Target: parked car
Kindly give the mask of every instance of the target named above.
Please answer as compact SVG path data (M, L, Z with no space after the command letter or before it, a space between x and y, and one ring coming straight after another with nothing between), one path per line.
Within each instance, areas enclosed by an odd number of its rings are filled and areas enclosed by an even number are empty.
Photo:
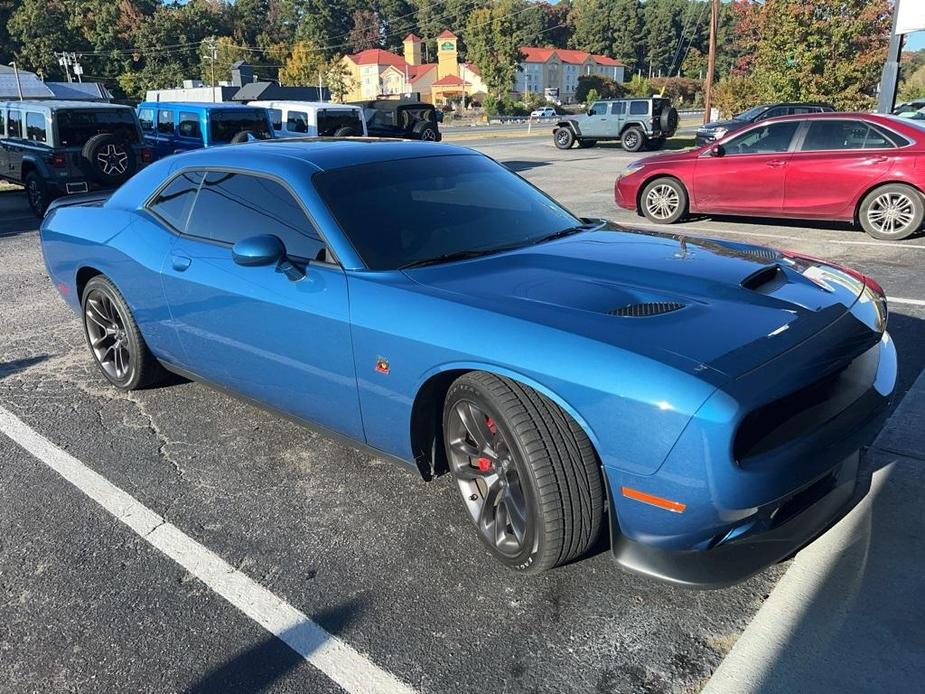
M713 587L737 582L796 551L832 524L849 506L858 482L858 450L877 432L896 383L896 351L887 331L886 297L875 281L839 265L751 245L634 231L599 220L579 219L505 167L469 149L421 143L336 139L305 142L277 141L185 153L146 168L105 201L52 208L39 232L50 280L81 318L93 360L113 386L129 390L157 382L167 370L205 381L416 468L427 478L446 469L455 477L464 511L492 556L518 572L535 573L582 556L603 530L619 565L673 583Z
M529 114L531 119L548 119L557 118L558 115L556 109L552 107L544 107L533 111Z
M278 137L343 137L367 135L365 118L362 109L356 106L326 102L290 101L252 101L249 105L268 109L274 133Z
M634 152L644 149L660 149L668 138L675 134L678 124L678 112L671 105L670 100L663 98L645 99L602 100L593 103L585 115L560 119L553 131L554 144L560 149L568 149L577 143L579 147L593 147L599 140L619 140L626 151Z
M35 215L41 217L52 200L61 196L117 187L152 159L152 152L144 146L138 122L132 109L126 106L49 100L0 102L0 177L24 185L29 205Z
M917 99L908 102L904 102L896 106L893 110L892 114L902 117L910 117L914 114L921 112L925 107L925 99Z
M730 119L710 122L697 129L695 137L695 146L701 146L707 144L755 123L768 119L789 115L800 115L812 113L832 112L836 110L829 104L814 102L810 103L788 103L766 104L753 107L737 115Z
M614 184L617 205L638 211L653 222L674 223L691 214L724 214L859 222L865 232L878 239L904 239L919 230L925 216L925 172L919 164L925 152L925 127L918 121L905 120L892 116L858 113L818 113L763 121L702 148L646 158L630 164Z
M180 152L219 145L234 144L256 139L269 139L274 136L267 109L254 106L228 103L170 102L142 102L137 108L138 119L146 142L153 150L157 159Z
M384 99L353 103L362 108L365 115L368 134L373 137L388 138L416 139L427 141L440 141L442 137L438 124L443 120L443 113L430 104L422 102Z

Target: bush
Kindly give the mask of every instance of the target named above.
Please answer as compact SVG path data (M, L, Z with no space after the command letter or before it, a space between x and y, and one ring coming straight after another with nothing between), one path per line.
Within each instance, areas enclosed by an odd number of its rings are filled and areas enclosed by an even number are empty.
M578 82L575 93L575 100L579 102L586 102L591 100L589 94L592 90L597 94L596 99L621 98L624 93L624 88L622 84L618 83L611 79L598 75L583 75L578 77Z
M625 86L626 90L628 96L639 97L650 97L653 90L648 80L639 74L635 74Z
M729 76L720 80L715 86L713 96L713 104L719 111L722 117L730 117L762 102L759 88L752 76Z
M598 100L601 98L598 92L595 88L591 88L590 90L586 92L585 96L582 100L584 103L589 104Z
M695 105L698 96L702 99L704 85L702 81L693 79L677 77L668 78L654 78L648 81L652 90L671 100L674 105Z

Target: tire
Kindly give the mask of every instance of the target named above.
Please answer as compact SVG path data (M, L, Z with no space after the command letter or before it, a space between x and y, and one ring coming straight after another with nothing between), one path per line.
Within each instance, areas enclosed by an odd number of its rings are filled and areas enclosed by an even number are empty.
M351 127L347 126L343 126L334 132L334 137L354 137L359 135L359 133Z
M579 139L578 142L578 148L592 148L597 144L597 140L589 139Z
M659 125L662 132L668 137L673 136L677 129L679 121L679 115L677 111L674 107L670 107L667 109L662 109L659 120Z
M166 372L148 348L124 299L115 286L105 277L98 275L90 279L85 286L81 299L84 334L93 357L104 377L113 385L122 390L134 390L153 385L164 379Z
M435 126L429 123L425 123L415 127L414 130L418 140L425 141L435 142L439 139L437 130Z
M119 186L127 180L137 171L138 165L136 153L130 144L108 133L101 133L90 138L84 145L81 151L82 168L88 176L103 186L112 187Z
M244 130L237 133L230 139L230 144L238 144L245 143L249 141L252 136L256 139L256 135L251 131Z
M875 189L865 196L858 208L858 219L865 232L874 238L884 240L897 240L909 237L921 228L925 214L925 201L921 192L910 186L903 184L888 184Z
M561 150L566 150L571 148L575 143L576 139L572 130L567 127L562 127L554 129L554 142L556 147Z
M645 186L640 197L640 205L641 211L648 220L661 224L671 224L679 221L687 215L688 207L688 195L684 186L676 179L668 177L661 177L652 181Z
M35 171L28 173L24 181L27 198L30 208L35 215L39 218L43 218L51 201L51 196L46 183Z
M642 149L646 142L646 138L645 134L639 127L631 126L624 131L621 138L623 149L630 152L637 152Z
M467 510L481 540L497 560L520 573L535 574L577 559L595 543L601 528L604 510L603 481L597 456L584 431L554 403L533 390L514 381L483 372L471 372L454 381L445 399L443 421L445 445L450 468L458 484Z

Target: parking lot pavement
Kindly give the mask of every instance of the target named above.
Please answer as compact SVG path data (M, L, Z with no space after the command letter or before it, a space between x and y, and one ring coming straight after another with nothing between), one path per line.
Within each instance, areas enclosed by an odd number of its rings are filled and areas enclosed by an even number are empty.
M0 193L0 406L216 555L404 683L420 691L562 692L693 691L707 680L787 567L778 565L732 590L691 593L620 573L603 552L539 577L519 578L489 560L469 526L450 478L424 483L407 470L364 455L197 384L178 381L169 386L125 395L108 387L92 367L76 318L64 306L45 277L38 240L20 194ZM0 435L0 660L13 676L0 678L0 690L210 690L336 691L330 681L176 563L130 531L21 447ZM584 216L606 216L636 222L613 208L610 192L616 170L633 156L611 147L563 152L531 138L469 143L510 166ZM897 245L843 243L867 239L852 230L698 220L695 226L744 239L774 242L758 234L789 235L788 247L849 262L874 273L891 294L925 300L925 281L916 275L925 239ZM902 382L906 388L922 368L923 308L897 303L890 323L900 353Z

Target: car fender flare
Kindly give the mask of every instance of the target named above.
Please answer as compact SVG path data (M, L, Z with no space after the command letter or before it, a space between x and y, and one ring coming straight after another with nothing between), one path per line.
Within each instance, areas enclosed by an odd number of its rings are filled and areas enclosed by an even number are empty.
M576 138L580 137L580 129L575 121L571 120L564 120L556 122L555 129L566 127L571 129Z
M621 137L626 130L631 127L636 127L642 129L647 139L649 138L649 134L646 130L644 123L639 120L626 122L621 128L620 133Z
M556 404L577 423L588 437L596 452L600 450L599 441L589 424L570 404L551 389L533 378L509 368L495 364L473 361L458 361L438 365L423 373L415 388L409 427L413 455L418 459L418 467L422 467L420 458L422 453L431 457L428 463L436 467L436 462L432 457L432 452L420 450L421 446L415 446L416 441L420 444L421 431L418 429L422 394L426 400L430 384L440 381L441 376L453 377L449 380L454 380L466 372L480 371L511 379L540 393ZM601 470L606 483L607 476L601 464ZM439 406L442 413L442 400Z
M20 180L24 180L27 172L34 170L38 172L38 174L44 178L48 178L50 173L44 160L32 153L23 154L20 171Z

